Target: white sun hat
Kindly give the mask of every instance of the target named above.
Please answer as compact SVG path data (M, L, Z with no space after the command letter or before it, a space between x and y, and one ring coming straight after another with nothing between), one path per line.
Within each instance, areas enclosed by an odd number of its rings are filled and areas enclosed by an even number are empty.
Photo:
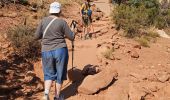
M49 14L50 13L59 13L61 9L61 4L57 2L54 2L50 4Z

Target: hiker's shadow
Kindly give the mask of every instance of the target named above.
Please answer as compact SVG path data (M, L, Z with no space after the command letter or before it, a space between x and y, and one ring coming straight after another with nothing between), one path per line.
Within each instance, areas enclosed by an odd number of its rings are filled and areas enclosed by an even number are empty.
M68 70L68 77L71 82L72 80L72 83L68 86L64 88L61 92L63 95L64 93L64 98L66 99L77 94L77 90L79 86L80 86L83 81L85 77L85 76L82 75L82 70L75 68L74 67L72 71L72 69Z

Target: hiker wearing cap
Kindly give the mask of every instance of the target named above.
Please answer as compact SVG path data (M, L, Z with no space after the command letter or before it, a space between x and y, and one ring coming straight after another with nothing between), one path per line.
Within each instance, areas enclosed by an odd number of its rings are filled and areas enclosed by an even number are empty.
M42 61L43 69L45 84L45 88L43 100L49 100L49 94L52 83L54 81L56 82L55 95L54 100L63 100L63 99L60 94L60 92L63 81L67 79L67 73L68 55L68 51L65 39L65 37L72 41L74 40L74 34L69 27L67 23L63 19L59 18L61 11L61 4L57 2L55 2L50 4L50 8L49 11L50 15L47 17L43 18L38 27L35 34L36 39L42 39Z

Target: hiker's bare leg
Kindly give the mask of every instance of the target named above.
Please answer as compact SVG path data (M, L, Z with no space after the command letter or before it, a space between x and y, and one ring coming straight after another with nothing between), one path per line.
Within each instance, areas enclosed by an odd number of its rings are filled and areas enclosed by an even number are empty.
M59 98L62 85L63 84L56 83L56 89L55 87L56 91L55 89L56 93L55 91L55 97L58 98Z
M47 94L49 94L51 88L52 82L52 80L46 80L45 83L45 89L44 93Z

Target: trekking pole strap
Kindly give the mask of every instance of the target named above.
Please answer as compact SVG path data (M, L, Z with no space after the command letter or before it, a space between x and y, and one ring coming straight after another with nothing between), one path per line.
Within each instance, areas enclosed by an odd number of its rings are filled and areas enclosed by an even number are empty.
M49 24L48 24L43 33L43 39L48 29L51 25L57 18L56 16L55 18L53 18Z

